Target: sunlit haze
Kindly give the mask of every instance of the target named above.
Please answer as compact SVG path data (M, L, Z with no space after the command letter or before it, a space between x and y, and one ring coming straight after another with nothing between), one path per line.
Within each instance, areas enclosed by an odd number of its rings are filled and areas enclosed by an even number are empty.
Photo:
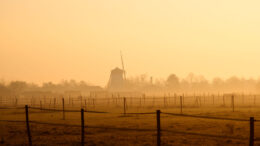
M15 0L0 0L0 78L7 81L16 80L22 80L30 82L40 83L49 81L56 82L63 80L74 79L78 81L83 80L94 85L106 86L109 78L110 71L116 67L121 67L120 50L122 50L127 78L143 74L157 78L167 78L172 72L181 78L185 78L190 72L204 76L209 80L215 77L227 78L234 75L239 77L259 79L260 71L260 40L260 17L259 0L177 0L82 0L75 1L63 0L29 0L25 1Z

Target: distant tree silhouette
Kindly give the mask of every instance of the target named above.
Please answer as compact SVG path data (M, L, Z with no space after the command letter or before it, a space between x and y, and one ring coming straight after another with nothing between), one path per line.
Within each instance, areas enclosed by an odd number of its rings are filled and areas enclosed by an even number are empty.
M167 86L171 89L178 90L180 85L180 83L179 79L175 74L171 74L171 76L170 74L166 81L166 86Z
M26 82L22 81L14 81L10 83L8 87L10 89L16 92L20 92L24 90L28 87Z

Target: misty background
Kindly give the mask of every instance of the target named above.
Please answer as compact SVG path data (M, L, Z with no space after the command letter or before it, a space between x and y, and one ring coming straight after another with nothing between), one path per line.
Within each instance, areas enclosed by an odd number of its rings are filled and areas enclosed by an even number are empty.
M217 77L212 80L207 80L203 75L197 75L190 73L186 78L180 78L174 74L170 74L167 78L161 79L155 79L151 77L144 74L139 76L129 78L125 81L124 85L127 89L125 91L133 92L137 92L151 94L161 94L176 93L180 94L184 93L188 93L192 94L197 93L209 94L207 93L215 94L232 93L251 94L255 94L260 93L260 80L240 78L233 76L225 80ZM60 93L58 94L71 93L76 92L83 95L87 95L91 92L97 92L108 91L107 87L102 87L91 84L84 81L64 80L58 83L47 82L40 85L23 81L17 81L5 82L3 79L0 84L0 93L3 95L17 95L28 92L33 93Z
M260 74L259 44L260 30L259 1L255 0L246 1L242 0L193 0L185 1L133 0L129 1L111 0L107 1L79 0L75 2L63 0L47 1L40 1L30 0L26 1L12 0L2 0L0 6L0 78L8 81L19 80L40 84L51 81L56 84L63 80L74 79L78 81L83 80L94 85L105 87L111 70L116 67L121 65L119 52L122 50L125 62L125 69L128 77L134 78L138 75L143 74L166 80L169 73L175 73L180 78L180 82L191 72L201 75L210 80L217 76L225 80L234 75L240 78L250 79L251 78L258 79Z

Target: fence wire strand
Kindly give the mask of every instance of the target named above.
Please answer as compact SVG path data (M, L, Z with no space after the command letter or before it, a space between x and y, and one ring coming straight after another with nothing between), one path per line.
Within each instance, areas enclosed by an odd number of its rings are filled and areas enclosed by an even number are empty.
M24 107L0 107L0 109L24 109Z
M146 113L122 113L120 114L133 115L146 115L157 114L154 112L148 112Z
M21 123L25 123L27 121L24 121L20 120L22 121L16 120L0 120L0 122L11 122L16 123L14 122Z
M47 111L62 112L82 112L79 110L67 110L53 109L40 108L34 107L28 107L31 109L40 110ZM149 112L145 113L113 113L116 114L126 114L131 115L129 114L135 115L140 114L144 115L151 114L157 114L154 112ZM111 112L99 111L94 111L88 110L84 110L84 112L89 113L109 113Z
M85 125L85 128L103 129L115 130L124 131L156 131L156 129L143 129L127 128L111 127L105 127L95 126L91 126ZM29 122L35 124L48 125L55 126L70 127L81 127L81 125L64 124L58 123L41 122L37 121L31 121ZM25 122L24 120L23 122Z
M199 133L187 132L177 131L165 130L161 130L163 131L172 133L176 134L189 135L201 136L205 137L220 138L229 139L244 140L248 140L249 138L242 137L224 136L219 135L205 134Z
M198 115L194 115L180 114L173 113L161 112L163 114L175 116L188 117L197 118L210 119L219 120L223 120L238 121L249 122L249 120L243 119L230 118L216 117L202 116Z
M36 124L47 125L56 126L69 127L81 127L81 125L76 125L68 124L54 123L44 122L34 121L30 121L30 123Z
M32 107L28 107L31 109L40 110L44 111L48 111L61 112L80 112L80 110L67 110L53 109L40 108Z
M98 111L94 111L86 110L83 112L90 113L110 113L108 112Z

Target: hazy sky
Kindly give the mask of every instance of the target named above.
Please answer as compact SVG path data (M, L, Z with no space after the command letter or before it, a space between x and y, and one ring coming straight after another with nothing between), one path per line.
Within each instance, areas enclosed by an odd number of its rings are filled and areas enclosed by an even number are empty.
M84 80L90 83L103 86L108 81L110 70L117 66L121 67L120 56L120 50L123 51L127 76L133 76L144 74L160 78L166 78L171 72L183 78L191 72L203 75L209 79L217 76L225 78L234 75L247 78L251 77L258 78L260 74L260 0L254 0L72 0L0 0L0 78L8 80L22 80L39 83L46 81L58 82L64 79Z

